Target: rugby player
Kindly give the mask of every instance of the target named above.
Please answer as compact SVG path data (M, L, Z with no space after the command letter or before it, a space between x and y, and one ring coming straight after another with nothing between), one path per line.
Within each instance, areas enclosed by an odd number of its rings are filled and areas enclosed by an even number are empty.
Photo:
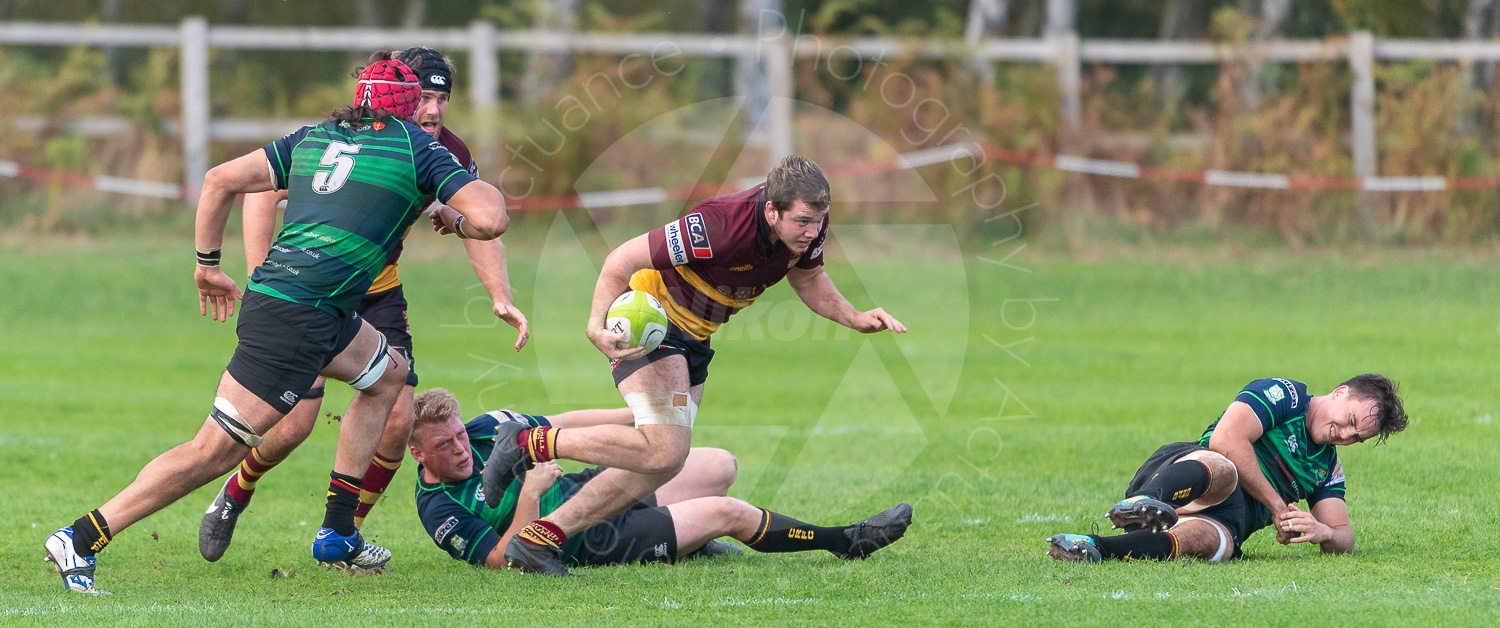
M355 311L385 337L390 346L405 357L410 370L386 425L374 458L365 473L354 521L358 528L402 464L412 423L412 397L418 378L415 372L407 305L397 266L404 244L398 239ZM206 512L199 528L199 553L208 561L218 561L229 547L237 521L250 503L260 478L285 459L312 431L319 413L324 390L320 377L292 410L242 461L237 471L229 477ZM394 58L404 62L417 74L422 92L412 118L414 123L452 153L472 176L477 177L477 168L465 143L443 124L453 84L452 61L431 48L416 47L398 51L372 53L369 63ZM519 330L515 350L520 351L530 335L527 319L512 301L504 249L500 239L487 240L467 239L462 241L475 272L490 297L495 315ZM287 198L286 190L247 195L244 205L246 262L250 273L265 260L273 239L278 202ZM434 205L433 221L440 226L445 218L437 212L453 212ZM434 204L430 194L422 200L423 207Z
M584 566L652 562L672 563L678 559L740 552L736 546L715 539L728 536L762 552L826 550L845 559L862 558L902 538L911 521L912 507L903 503L856 524L836 527L813 526L725 495L736 477L735 456L722 449L692 448L683 465L683 472L622 512L573 536L561 545L563 561ZM411 440L411 454L418 464L417 506L420 520L435 543L455 559L496 569L509 567L501 540L513 536L537 517L557 509L604 472L597 467L565 475L554 460L535 465L521 478L515 478L499 496L496 507L488 506L482 478L485 459L508 426L568 428L594 424L629 424L634 418L630 409L574 411L548 418L503 410L486 413L464 424L457 401L444 389L430 389L415 398L417 422Z
M819 166L802 156L789 156L770 169L766 182L746 191L707 199L682 218L626 242L607 256L597 283L587 328L588 339L611 360L614 381L634 416L635 428L613 425L573 429L502 424L483 481L492 508L515 477L535 464L562 457L608 468L574 498L509 539L505 555L512 566L527 572L565 575L562 549L572 536L632 506L674 477L687 459L693 425L712 357L709 336L733 314L749 306L767 289L785 277L799 297L817 314L863 333L907 331L903 325L880 308L859 312L842 296L823 269L823 246L827 236L830 188ZM625 290L643 291L656 296L668 315L670 329L658 348L648 353L643 348L627 349L626 335L605 329L606 309ZM793 527L789 522L770 522L774 529Z
M1049 538L1049 554L1060 560L1094 562L1106 559L1171 559L1193 557L1216 562L1242 556L1241 545L1254 532L1274 524L1278 543L1316 543L1324 553L1350 553L1356 543L1345 500L1346 478L1336 448L1373 440L1378 443L1406 428L1407 418L1395 383L1379 374L1365 374L1349 379L1325 395L1309 396L1305 383L1281 378L1251 381L1197 442L1172 443L1159 448L1136 473L1122 500L1106 513L1116 528L1127 530L1120 536L1061 534ZM1306 500L1309 510L1298 509L1296 502Z
M354 104L334 110L325 122L298 130L263 148L215 167L206 175L198 206L195 235L200 312L224 323L234 312L236 300L244 298L237 326L238 345L219 383L209 416L193 439L157 457L117 496L46 538L44 548L70 590L95 594L96 555L121 531L233 468L323 375L349 383L357 391L342 420L323 522L311 546L316 560L358 568L379 568L390 559L390 551L363 540L353 522L361 481L408 371L405 359L354 311L399 237L420 213L422 195L434 194L463 217L449 227L470 238L493 239L505 232L509 222L499 190L472 177L449 151L409 121L421 93L416 75L402 62L391 60L373 63L360 74ZM219 266L223 233L235 194L290 189L285 227L243 294Z

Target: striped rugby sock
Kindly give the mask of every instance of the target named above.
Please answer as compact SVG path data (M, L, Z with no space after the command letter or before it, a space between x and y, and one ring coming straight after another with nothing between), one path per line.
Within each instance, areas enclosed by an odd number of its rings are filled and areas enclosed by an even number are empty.
M359 503L354 512L354 523L356 527L362 527L364 521L373 507L378 501L398 470L402 463L402 459L392 460L376 453L363 479L359 496Z

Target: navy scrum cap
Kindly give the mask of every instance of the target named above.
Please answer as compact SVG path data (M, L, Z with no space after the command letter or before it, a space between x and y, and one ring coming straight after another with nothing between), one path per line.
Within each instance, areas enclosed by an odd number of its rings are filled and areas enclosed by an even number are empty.
M422 47L413 47L399 53L398 58L404 61L418 76L422 90L433 90L448 93L452 92L452 75L442 54L430 48Z

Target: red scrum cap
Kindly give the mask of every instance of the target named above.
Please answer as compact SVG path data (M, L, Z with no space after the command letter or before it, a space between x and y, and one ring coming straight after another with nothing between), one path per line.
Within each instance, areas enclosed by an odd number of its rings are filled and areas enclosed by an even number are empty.
M353 104L357 106L367 106L373 109L386 111L401 119L410 119L413 115L421 95L421 87L417 75L405 64L397 60L381 60L371 64L360 72Z

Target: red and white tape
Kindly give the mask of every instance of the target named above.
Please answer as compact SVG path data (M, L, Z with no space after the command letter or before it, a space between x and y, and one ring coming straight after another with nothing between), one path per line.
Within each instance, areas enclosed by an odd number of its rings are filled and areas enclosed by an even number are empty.
M1048 168L1077 173L1120 178L1198 183L1212 186L1265 189L1358 190L1377 192L1428 192L1461 189L1500 188L1500 176L1441 177L1437 176L1360 177L1278 174L1217 170L1185 171L1070 155L1058 155L985 146L968 142L905 153L889 159L830 166L826 171L830 178L906 170L968 158ZM711 196L722 188L718 182L668 188L655 187L555 196L542 196L508 199L508 208L516 210L537 210L639 206ZM189 198L189 189L177 184L53 170L0 159L0 177L20 178L109 192L174 200ZM736 181L741 190L761 182L758 177Z

